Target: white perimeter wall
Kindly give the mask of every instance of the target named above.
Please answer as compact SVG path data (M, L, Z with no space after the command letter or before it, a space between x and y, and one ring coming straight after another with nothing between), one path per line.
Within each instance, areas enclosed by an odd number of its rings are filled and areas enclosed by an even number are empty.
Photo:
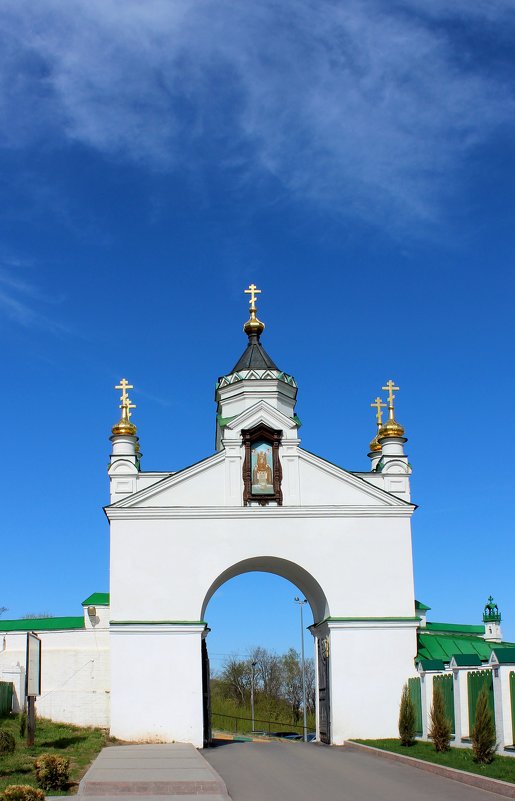
M36 702L37 715L57 721L85 725L108 727L110 718L109 630L84 629L63 631L37 631L42 643L42 693ZM24 706L24 697L26 653L26 633L0 633L0 681L12 681L15 686L15 712Z

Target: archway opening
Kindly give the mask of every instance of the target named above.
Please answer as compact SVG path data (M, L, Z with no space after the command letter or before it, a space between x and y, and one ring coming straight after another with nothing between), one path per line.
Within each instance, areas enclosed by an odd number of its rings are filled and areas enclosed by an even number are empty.
M207 592L202 607L202 619L208 622L208 633L203 642L204 726L205 742L211 741L211 733L235 736L245 735L286 736L290 739L315 738L318 703L316 639L312 636L308 628L327 617L329 612L324 592L314 577L297 564L275 557L255 557L232 565L218 576ZM301 652L304 643L304 660Z

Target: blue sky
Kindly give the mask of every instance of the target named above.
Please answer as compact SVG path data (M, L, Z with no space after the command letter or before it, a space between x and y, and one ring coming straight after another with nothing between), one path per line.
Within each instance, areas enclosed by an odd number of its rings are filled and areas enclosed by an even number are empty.
M267 325L263 341L276 363L297 378L304 447L351 470L366 470L368 443L375 431L371 401L388 377L399 382L398 417L406 428L417 510L413 531L417 596L431 606L433 619L477 623L490 592L503 612L505 636L515 640L512 447L515 164L513 55L515 12L511 2L349 0L346 4L301 0L253 4L94 0L73 2L5 0L1 8L0 131L0 335L2 340L3 560L1 603L13 618L28 612L79 614L81 599L108 586L108 527L101 508L107 501L108 434L117 417L117 395L112 388L123 375L131 379L145 470L176 470L211 453L214 446L214 381L231 367L244 348L245 288L252 280L262 288L260 315ZM258 575L239 578L221 588L208 608L213 654L244 652L256 642L281 650L298 643L298 612L292 601L295 590L277 578Z

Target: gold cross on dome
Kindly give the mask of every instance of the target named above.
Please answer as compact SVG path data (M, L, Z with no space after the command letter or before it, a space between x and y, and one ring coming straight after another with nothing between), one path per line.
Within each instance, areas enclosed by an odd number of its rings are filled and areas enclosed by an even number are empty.
M372 408L376 408L376 418L378 429L382 424L382 408L386 408L387 404L383 402L380 397L376 397L375 401L370 404Z
M250 294L251 296L249 302L251 309L255 308L256 295L261 293L261 290L257 288L255 284L249 284L249 288L244 290L244 294Z
M387 385L382 387L383 390L388 391L388 408L393 410L393 403L395 396L393 391L398 391L401 387L396 386L394 381L390 379L386 384Z
M131 402L128 396L126 396L126 402L125 406L121 405L120 408L125 408L127 413L127 417L130 421L131 414L131 410L137 407L136 406L136 405Z
M130 385L128 381L124 378L122 378L119 385L115 385L115 389L123 391L120 399L122 401L122 405L120 408L127 405L128 397L127 393L127 389L134 389L133 385Z

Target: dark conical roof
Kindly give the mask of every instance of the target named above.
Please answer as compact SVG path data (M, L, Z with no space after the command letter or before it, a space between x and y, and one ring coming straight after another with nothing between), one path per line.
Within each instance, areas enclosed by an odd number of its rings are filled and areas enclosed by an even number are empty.
M230 373L234 373L249 369L262 370L269 369L278 370L277 366L261 345L259 341L259 336L254 334L249 336L249 344Z

